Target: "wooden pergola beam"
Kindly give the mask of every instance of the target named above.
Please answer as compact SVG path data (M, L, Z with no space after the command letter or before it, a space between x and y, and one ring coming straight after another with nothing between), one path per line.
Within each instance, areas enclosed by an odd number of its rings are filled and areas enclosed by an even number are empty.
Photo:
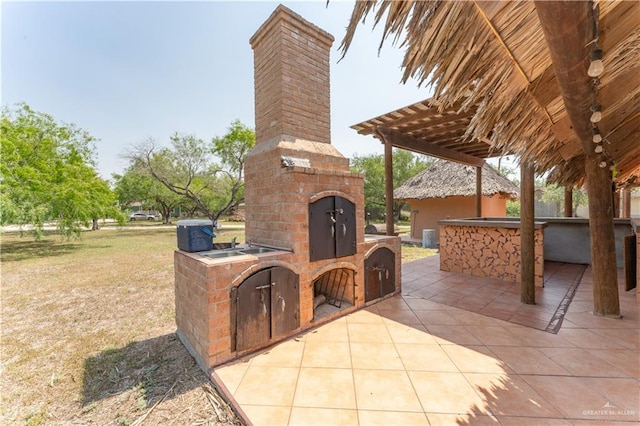
M461 103L457 103L443 111L439 111L437 107L431 107L425 110L421 110L417 111L414 109L415 105L407 108L415 112L411 114L398 110L398 112L406 114L404 117L393 119L388 123L394 126L400 126L417 121L422 120L429 119L429 124L435 123L448 122L454 117L466 118L473 117L477 109L474 105L466 111L459 113L456 111L461 107ZM385 127L389 127L386 124Z
M462 138L462 137L468 128L470 123L470 119L468 120L456 120L455 122L451 122L445 125L433 126L425 127L413 126L409 128L402 128L398 130L405 134L416 132L412 135L418 137L422 135L428 135L431 139L436 139L440 136Z
M410 132L427 128L431 129L435 126L441 126L445 128L454 126L461 121L467 128L472 116L470 115L459 116L445 115L428 120L430 121L419 120L421 121L414 120L410 121L408 125L400 128L405 132ZM391 122L392 126L384 126L387 127L396 127L403 123Z
M386 128L378 128L377 131L383 136L385 144L389 143L393 146L431 156L472 166L479 167L483 167L485 163L483 159L431 144L426 143L419 139L408 136L394 130Z

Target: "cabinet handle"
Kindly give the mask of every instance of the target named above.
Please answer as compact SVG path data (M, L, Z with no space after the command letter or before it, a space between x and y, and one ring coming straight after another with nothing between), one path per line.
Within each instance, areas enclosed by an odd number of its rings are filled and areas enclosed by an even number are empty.
M264 289L269 288L272 286L270 285L262 285L264 286L259 286L254 289L259 290L260 290Z
M279 301L281 301L282 307L282 312L286 311L285 310L285 308L286 304L284 299L281 295L279 298Z
M346 235L347 229L346 224L343 223L341 226L342 226L342 236L345 237Z

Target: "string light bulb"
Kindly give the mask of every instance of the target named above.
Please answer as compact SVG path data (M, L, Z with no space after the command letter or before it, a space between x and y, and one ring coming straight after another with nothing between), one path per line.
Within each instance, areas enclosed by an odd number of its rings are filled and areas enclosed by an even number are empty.
M601 141L602 143L602 137L600 133L596 132L597 133L594 133L592 140L594 143L599 144Z
M603 152L603 148L602 145L597 145L594 150L596 154L597 153L598 154Z
M599 167L601 168L605 168L607 165L606 161L602 161L599 163Z
M602 61L603 53L601 49L594 49L592 52L590 65L587 73L589 77L597 77L602 74L604 70L604 66Z
M597 123L601 121L602 117L601 106L597 104L591 107L592 114L589 120L593 123Z

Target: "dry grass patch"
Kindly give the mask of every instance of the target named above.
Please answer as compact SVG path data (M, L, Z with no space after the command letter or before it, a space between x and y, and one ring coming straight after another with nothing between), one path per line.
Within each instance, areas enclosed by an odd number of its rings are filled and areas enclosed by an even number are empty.
M149 424L236 424L238 420L221 401L202 372L175 336L173 270L173 252L176 245L175 228L132 229L111 229L85 233L80 241L67 242L50 233L39 243L10 233L2 235L2 341L0 391L2 395L1 424L48 424L55 423L138 424L144 421ZM220 241L239 234L222 231Z
M433 249L425 248L418 246L405 245L403 244L401 248L402 263L406 263L426 257L438 254L438 249Z
M84 233L80 241L65 241L53 233L46 234L44 239L38 242L9 233L4 234L1 241L2 281L2 311L0 326L2 337L0 392L2 396L0 424L141 424L239 424L238 420L225 404L175 335L173 253L176 246L175 227L145 226L137 229L112 227ZM403 263L429 255L426 248L402 246ZM216 241L244 240L244 230L222 229Z

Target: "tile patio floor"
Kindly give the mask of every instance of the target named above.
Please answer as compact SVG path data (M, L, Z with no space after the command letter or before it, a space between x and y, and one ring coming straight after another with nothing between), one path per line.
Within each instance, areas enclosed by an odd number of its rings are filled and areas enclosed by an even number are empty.
M438 257L434 257L402 265L403 293L310 331L236 363L215 369L214 375L254 425L434 425L465 424L542 425L569 425L638 424L640 420L640 346L639 307L635 290L627 292L620 288L622 320L592 316L591 270L577 265L545 264L546 287L536 292L537 306L522 306L519 301L519 287L497 281L438 271ZM568 303L567 293L573 297L566 314L557 306Z

